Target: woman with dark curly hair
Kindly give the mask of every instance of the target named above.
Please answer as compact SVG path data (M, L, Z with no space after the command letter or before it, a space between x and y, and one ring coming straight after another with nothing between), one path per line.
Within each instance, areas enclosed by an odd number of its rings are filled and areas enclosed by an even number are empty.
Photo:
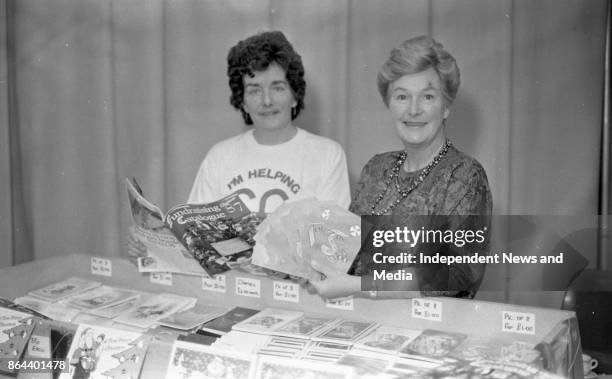
M303 62L281 31L271 31L258 34L241 41L230 49L227 59L229 84L231 90L230 103L241 112L245 123L254 127L239 135L220 142L212 147L201 164L189 197L188 203L206 203L214 201L232 192L238 192L251 210L256 212L269 213L284 202L306 197L315 197L321 200L332 200L345 207L349 207L350 195L345 154L341 146L332 140L312 134L296 126L293 122L304 107L305 86Z

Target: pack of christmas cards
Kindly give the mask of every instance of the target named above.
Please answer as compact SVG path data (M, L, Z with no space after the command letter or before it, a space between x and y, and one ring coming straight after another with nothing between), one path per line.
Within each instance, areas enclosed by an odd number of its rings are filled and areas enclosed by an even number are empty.
M313 338L312 340L336 343L352 344L360 338L370 332L379 325L375 322L346 320L341 320L330 329Z
M218 335L223 335L231 331L233 326L234 325L254 315L260 311L258 310L242 307L236 307L219 317L202 325L201 330L212 333Z
M265 308L256 314L232 326L233 330L243 331L253 333L269 334L274 330L282 327L288 323L299 318L303 315L303 312L276 308Z
M380 326L372 332L359 339L354 345L355 348L371 351L380 352L390 354L396 354L400 351L407 345L421 334L421 330L416 330L384 326Z
M219 349L251 354L256 353L260 348L266 344L268 340L268 336L261 334L252 333L233 330L219 337L211 346Z
M0 308L0 372L7 373L15 373L20 369L13 364L22 357L35 325L36 318L28 314L5 308Z
M427 329L422 331L419 335L408 344L400 350L400 354L411 354L437 358L443 357L450 354L462 341L466 339L467 335L459 333L440 331Z
M72 277L67 279L44 287L36 290L30 291L27 295L49 302L57 302L68 298L79 293L92 289L101 285L100 282L74 277Z
M188 310L172 314L159 320L160 325L176 329L185 330L190 330L200 326L205 323L214 319L226 312L227 311L218 307L211 307L211 309L207 311L207 310L198 309L197 311L193 310Z
M361 246L361 222L360 217L330 201L321 201L310 198L284 204L266 218L262 223L255 238L256 243L252 259L253 264L294 276L310 279L320 278L320 274L310 266L313 260L323 261L329 267L341 272L348 272Z
M297 358L308 345L308 340L289 337L277 336L271 336L262 347L261 346L257 352L258 355L264 355L280 357Z
M59 378L97 378L101 379L116 378L138 378L148 349L150 336L128 331L85 324L80 324L77 329L67 356L70 371L62 374Z
M146 301L155 295L144 293L140 293L138 297L131 298L123 302L118 303L106 306L102 308L92 309L87 312L93 315L109 319L113 319L117 317L122 314L127 313L131 310L136 309L138 305Z
M282 358L271 356L260 356L257 362L255 374L256 378L278 379L291 378L310 378L333 379L344 379L353 377L353 371L351 367L342 365L320 362Z
M79 315L80 311L77 309L71 308L61 303L51 303L29 296L25 296L14 299L15 303L28 308L47 317L49 319L67 322L71 322Z
M166 373L166 378L253 378L256 359L255 355L233 352L219 349L208 346L181 341L175 341L173 345L169 363Z
M314 336L321 334L335 325L340 320L321 316L316 316L304 315L304 316L289 322L271 332L273 335L303 339L309 339Z
M114 321L130 325L141 328L148 328L154 325L160 320L177 312L189 309L193 307L198 299L167 293L162 293L153 296L138 305L134 308L114 318Z
M139 294L136 292L117 288L103 285L76 295L66 302L66 305L89 312L109 306L116 305L139 297Z

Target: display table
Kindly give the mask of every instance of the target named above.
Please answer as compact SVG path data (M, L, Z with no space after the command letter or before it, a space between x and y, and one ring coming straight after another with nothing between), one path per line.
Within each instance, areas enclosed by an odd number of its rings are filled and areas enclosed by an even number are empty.
M254 275L238 271L231 271L213 281L203 281L201 277L178 275L172 276L172 285L151 283L150 276L139 273L134 265L125 259L113 258L103 258L103 263L110 263L110 276L92 274L92 264L100 265L99 257L85 255L68 255L0 269L0 296L10 299L25 295L30 291L73 276L91 279L113 286L152 292L169 292L197 298L199 304L221 305L229 307L240 306L258 309L270 307L301 310L310 313L359 320L372 320L384 325L416 329L433 329L495 339L503 339L522 342L526 344L546 346L541 351L550 370L568 377L582 378L582 366L573 362L580 362L581 353L579 336L574 312L461 299L443 298L404 299L400 300L359 298L337 303L327 303L317 295L313 295L289 281ZM165 339L162 334L160 340L151 346L144 364L142 378L162 377L166 369L172 343L177 334L168 332Z

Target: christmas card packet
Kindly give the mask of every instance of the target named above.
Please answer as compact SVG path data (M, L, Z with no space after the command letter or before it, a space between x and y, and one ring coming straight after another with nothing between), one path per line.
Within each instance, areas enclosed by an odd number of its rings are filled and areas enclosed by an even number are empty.
M421 332L421 334L400 350L400 354L407 354L420 355L428 357L439 358L449 355L454 349L466 339L467 335L459 333L441 331L426 329Z
M308 339L316 335L320 334L324 331L332 327L340 320L319 316L315 316L305 315L284 325L283 326L272 331L273 335L297 338L304 339Z
M139 304L134 308L116 317L114 321L142 328L147 328L153 326L161 319L180 311L186 310L194 306L198 299L167 293L162 293L152 297L145 301Z
M221 349L234 351L251 354L256 352L267 343L268 339L266 335L233 330L219 337L211 346Z
M55 302L66 299L72 296L88 290L92 289L101 285L100 282L74 277L72 277L67 279L44 287L36 290L30 291L27 295L49 302Z
M424 377L430 377L427 374L440 367L453 365L454 368L453 362L445 362L441 359L437 359L416 355L412 356L407 355L403 356L397 357L385 371L385 373L391 374L395 377L413 377L417 378Z
M234 325L254 315L259 312L258 310L242 307L236 307L219 317L202 325L201 330L216 334L221 335L225 334L231 331L233 326Z
M308 349L301 353L299 358L302 360L316 361L327 362L336 362L342 358L345 354L347 350L326 350L312 349Z
M69 371L62 374L59 378L75 378L108 379L108 377L129 377L138 378L147 352L150 337L139 333L111 328L85 324L80 324L76 331L67 356L69 367Z
M316 207L311 207L306 215L305 219L317 221L308 223L303 223L299 229L300 243L303 250L304 260L308 263L314 259L325 262L326 265L340 272L347 273L361 246L361 221L360 217L333 203L327 202L319 202Z
M367 350L360 350L354 348L337 361L338 364L352 367L355 373L356 377L360 378L363 377L379 377L384 378L385 376L381 374L395 361L395 357L396 356L382 353L377 353Z
M276 349L285 351L289 351L299 353L303 350L308 346L308 340L301 339L289 337L273 336L269 338L263 348L272 349Z
M71 322L80 314L80 310L68 306L62 303L50 303L31 296L25 296L14 299L15 303L28 308L47 317L48 318L54 320L66 322Z
M175 341L173 345L165 378L253 378L255 366L256 356L251 354L237 353L208 346L181 341Z
M311 279L320 278L320 274L310 267L313 259L323 260L329 266L341 272L347 272L351 265L361 245L360 231L360 217L331 202L309 198L285 204L268 216L266 220L256 235L257 247L253 255L253 263L272 270L286 273L293 276Z
M284 230L284 226L280 218L291 209L288 203L284 203L274 212L267 216L260 226L255 237L256 243L252 258L252 264L291 275L300 276L294 255Z
M274 308L265 308L256 314L232 326L232 330L236 330L254 333L270 334L274 330L282 327L288 323L302 316L303 312Z
M39 318L44 319L48 319L50 318L34 310L10 300L0 297L0 308L5 308L13 310L19 312L26 313Z
M226 311L219 310L207 312L188 310L186 311L178 312L159 320L160 325L176 329L185 330L191 330L219 316Z
M266 356L260 356L257 362L255 374L256 378L278 379L291 378L336 379L345 379L353 377L353 371L351 367L347 366L309 360L310 361L278 357L271 355Z
M313 338L316 341L321 341L341 343L347 343L351 344L378 326L378 323L364 321L342 320L341 321L328 330Z
M541 355L539 351L535 350L533 344L520 341L514 341L506 339L497 339L489 337L469 336L449 354L450 356L467 361L486 360L495 360L512 361L530 363L535 363L540 361Z
M35 326L36 318L29 314L5 308L0 308L0 372L5 373L14 373L18 371L18 368L11 364L21 359L29 340Z
M109 319L113 319L136 308L139 305L155 295L143 293L139 293L139 296L127 300L127 301L88 311L92 315Z
M421 330L416 330L384 326L380 326L370 333L364 336L354 343L354 347L360 349L391 354L396 354L404 347L421 334Z
M106 307L119 304L140 297L137 292L126 290L104 285L103 285L76 295L66 302L68 306L90 312L91 311Z
M342 341L343 342L315 341L310 341L307 347L306 351L308 352L312 351L337 356L343 356L352 349L352 345L349 343Z

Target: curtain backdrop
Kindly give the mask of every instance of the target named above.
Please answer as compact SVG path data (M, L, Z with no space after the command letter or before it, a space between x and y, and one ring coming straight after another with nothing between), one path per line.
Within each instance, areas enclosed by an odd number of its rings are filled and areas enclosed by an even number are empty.
M606 0L249 0L18 0L0 0L0 222L1 266L70 253L116 256L123 254L129 217L124 177L135 176L149 198L164 209L185 200L200 162L213 143L245 130L240 115L229 106L225 56L232 44L258 31L280 28L303 57L307 79L306 109L295 124L338 141L346 149L352 185L366 161L375 153L401 148L388 114L376 90L375 76L391 49L409 37L428 33L438 40L457 58L463 80L448 123L448 133L457 147L480 160L489 175L496 214L597 215L602 105ZM594 263L596 252L590 249L582 254Z

